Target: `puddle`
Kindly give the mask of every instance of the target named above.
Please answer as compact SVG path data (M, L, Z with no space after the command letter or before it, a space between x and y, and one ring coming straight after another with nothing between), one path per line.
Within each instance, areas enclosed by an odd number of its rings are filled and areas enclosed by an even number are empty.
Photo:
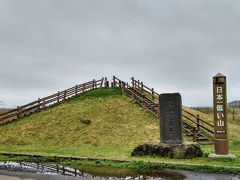
M226 180L224 179L240 180L240 175L223 175L217 174L199 173L188 171L182 171L165 169L157 170L146 170L126 169L122 169L107 167L88 167L84 166L77 169L55 165L44 164L28 162L0 162L0 179L13 180L40 180L44 179L53 180L67 180L78 179L95 180L106 179L117 180L121 179L126 180L146 180L150 179L161 180L177 180L194 179L199 180L203 179L208 180Z
M80 172L79 170L67 167L55 165L49 165L37 163L25 162L0 162L0 169L3 170L16 171L20 172L24 172L40 174L57 175L76 176L84 176L84 173Z
M178 172L176 172L172 170L163 169L159 170L147 170L127 169L119 168L103 167L82 167L81 166L80 171L85 172L94 176L98 177L102 177L108 179L116 178L123 179L143 179L141 180L150 179L158 179L177 180L182 180L186 178L186 176Z

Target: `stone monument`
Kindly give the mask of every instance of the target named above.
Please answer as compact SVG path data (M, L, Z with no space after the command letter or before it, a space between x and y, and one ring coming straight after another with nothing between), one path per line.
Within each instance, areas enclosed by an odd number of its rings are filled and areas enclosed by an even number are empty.
M210 154L209 158L212 159L217 159L221 158L228 159L236 159L236 156L232 154L229 154L228 145L228 141L227 130L228 132L227 123L227 112L226 114L227 107L226 103L227 105L226 77L219 73L213 77L213 98L214 118L214 132L215 140L214 138L215 148L215 152L214 154Z
M174 93L172 94L161 94L159 99L160 109L160 137L161 143L170 144L182 144L183 142L182 129L182 106L181 95L178 93Z
M190 158L199 157L203 155L202 151L198 143L184 143L182 133L182 106L181 95L178 93L171 94L162 94L159 96L160 128L160 143L155 143L151 142L145 143L136 147L132 153L133 156L138 156L149 155L174 158Z

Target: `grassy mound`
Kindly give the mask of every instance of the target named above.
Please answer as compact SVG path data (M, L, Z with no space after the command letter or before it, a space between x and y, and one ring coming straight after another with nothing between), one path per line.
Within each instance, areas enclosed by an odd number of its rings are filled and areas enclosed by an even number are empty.
M154 141L159 142L159 126L154 117L148 113L146 113L139 107L131 102L131 101L128 97L121 95L121 90L117 88L110 88L108 89L96 89L88 92L81 96L65 101L64 103L20 120L0 127L0 150L28 152L65 153L73 153L87 147L100 149L105 147L109 148L119 146L133 147L141 143L149 141Z

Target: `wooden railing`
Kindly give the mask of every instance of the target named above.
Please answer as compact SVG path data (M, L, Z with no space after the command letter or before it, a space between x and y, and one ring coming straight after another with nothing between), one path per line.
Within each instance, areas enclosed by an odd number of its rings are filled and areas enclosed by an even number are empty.
M182 114L184 118L195 125L196 130L198 130L198 131L202 129L203 129L209 133L213 135L214 133L214 125L200 118L199 114L195 115L191 113L185 109L183 107L182 112Z
M108 83L107 78L103 78L99 80L93 80L73 87L62 91L58 91L58 92L52 95L42 98L40 98L32 102L18 107L14 109L9 110L5 112L0 113L0 125L3 124L7 123L11 121L16 120L24 116L26 116L35 112L41 111L50 106L64 102L65 100L79 95L84 93L84 92L92 89L101 87L108 86Z
M113 87L119 87L122 89L122 93L127 95L131 97L133 102L136 102L140 104L145 110L150 112L151 113L155 116L158 117L159 113L158 103L157 105L154 101L156 99L155 96L157 93L152 89L151 93L153 94L152 99L149 97L148 93L142 93L145 92L149 92L146 90L149 90L146 86L142 84L141 88L138 88L138 84L133 79L131 87L127 82L125 82L114 76L113 77L113 84L112 82Z
M148 97L151 101L156 102L158 102L159 93L155 92L154 89L155 88L150 88L143 84L145 83L141 82L139 81L141 80L135 80L134 77L131 78L132 82L132 86L136 89L140 90L141 93Z
M131 97L133 101L138 103L143 106L142 107L150 112L154 115L159 119L159 93L155 92L153 88L148 87L138 80L136 80L133 78L131 78L131 86L126 82L125 82L114 76L113 77L113 81L112 85L115 87L118 86L122 88L122 92L125 93ZM197 134L193 132L203 130L213 135L214 133L214 125L213 125L205 120L203 120L197 113L196 115L190 112L184 108L182 108L182 112L183 120L184 123L191 127L190 131L189 129L188 131L194 136ZM197 137L192 137L195 138Z

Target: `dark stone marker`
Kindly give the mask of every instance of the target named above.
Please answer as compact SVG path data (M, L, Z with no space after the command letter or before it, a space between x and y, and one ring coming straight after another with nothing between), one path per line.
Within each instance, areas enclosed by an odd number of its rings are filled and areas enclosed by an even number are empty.
M171 94L161 94L159 98L160 110L160 137L161 143L170 144L179 144L183 143L182 128L182 106L181 95L178 93L173 93Z

